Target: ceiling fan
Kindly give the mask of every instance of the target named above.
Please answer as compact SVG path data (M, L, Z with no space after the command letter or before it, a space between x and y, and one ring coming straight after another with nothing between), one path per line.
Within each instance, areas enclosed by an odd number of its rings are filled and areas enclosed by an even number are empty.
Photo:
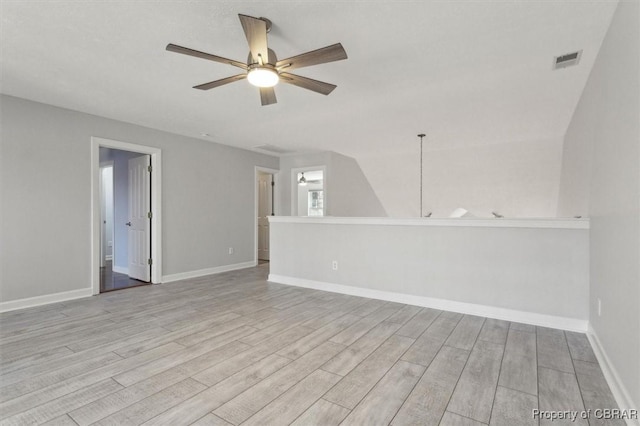
M338 86L290 73L289 70L346 59L347 55L342 45L338 43L282 60L278 60L274 51L267 46L267 34L271 28L271 21L265 18L257 18L245 15L239 14L239 18L249 45L249 53L247 63L225 58L173 44L168 44L166 50L213 61L228 64L242 69L244 73L194 86L194 89L207 90L247 78L252 85L259 87L262 106L277 103L274 86L280 81L326 95L332 92Z

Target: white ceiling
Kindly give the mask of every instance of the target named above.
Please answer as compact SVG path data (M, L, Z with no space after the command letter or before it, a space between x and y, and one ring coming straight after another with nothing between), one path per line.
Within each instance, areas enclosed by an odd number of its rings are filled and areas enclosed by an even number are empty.
M563 136L616 6L617 1L273 1L8 1L2 0L1 45L2 93L172 132L249 149L264 143L291 150L326 149L357 157L359 152L415 151L416 133L426 132L430 150ZM261 108L257 89L242 81L204 92L190 86L239 73L238 68L164 51L169 42L245 62L249 50L237 14L267 17L274 22L268 43L281 59L341 41L350 59L297 70L298 74L339 85L328 97L282 83L276 87L278 104ZM552 72L553 56L584 49L579 66Z

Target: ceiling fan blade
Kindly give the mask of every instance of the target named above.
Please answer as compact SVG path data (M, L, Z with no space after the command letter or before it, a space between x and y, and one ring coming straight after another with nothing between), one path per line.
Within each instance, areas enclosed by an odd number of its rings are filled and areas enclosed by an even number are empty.
M265 21L260 19L245 15L239 14L239 17L248 42L251 53L255 62L260 63L259 57L261 57L264 64L268 63L267 29L267 25Z
M347 54L340 42L336 44L298 55L293 57L278 61L275 66L278 68L282 68L287 71L308 66L347 59Z
M247 70L247 65L241 62L210 54L203 52L180 46L173 44L168 44L166 48L167 51L183 54L196 57L213 61L227 64L241 68Z
M260 88L261 103L262 105L263 106L277 103L277 101L274 88L272 87L268 87L270 88Z
M332 84L289 73L280 73L281 80L282 82L294 85L300 87L322 94L327 95L331 93L337 86Z
M246 78L246 73L237 75L218 80L198 85L192 88L203 90L207 90L221 86L227 84Z

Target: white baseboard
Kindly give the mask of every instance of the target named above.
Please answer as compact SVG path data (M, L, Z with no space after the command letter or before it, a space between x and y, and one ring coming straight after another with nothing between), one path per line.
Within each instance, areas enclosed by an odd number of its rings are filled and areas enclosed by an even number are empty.
M584 320L515 310L490 306L433 298L412 295L364 288L304 279L286 276L270 274L268 280L277 283L351 295L401 303L437 309L504 320L585 333L588 329L588 321Z
M32 307L71 300L81 298L92 296L93 292L91 288L82 289L69 291L27 298L4 302L0 302L0 312L5 312Z
M612 363L599 339L597 334L589 322L587 335L606 380L620 409L640 409L638 405L634 404L630 394L621 379L616 369ZM640 426L640 419L633 420L627 419L627 425L632 426Z
M162 276L162 283L165 283L194 278L214 274L230 271L248 268L256 266L256 261L249 261L235 264L225 265L217 267L203 269L174 274L166 275Z
M128 267L122 267L114 265L112 267L112 271L118 273L129 275L129 272Z

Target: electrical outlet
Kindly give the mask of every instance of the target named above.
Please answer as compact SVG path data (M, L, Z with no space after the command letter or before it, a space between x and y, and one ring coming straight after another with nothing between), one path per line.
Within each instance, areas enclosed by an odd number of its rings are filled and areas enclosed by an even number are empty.
M229 256L230 255L234 254L234 250L233 247L229 247L228 252Z
M334 270L338 270L338 263L335 259L332 263L332 269Z
M598 315L600 318L601 314L601 300L599 299L597 299L597 309Z

